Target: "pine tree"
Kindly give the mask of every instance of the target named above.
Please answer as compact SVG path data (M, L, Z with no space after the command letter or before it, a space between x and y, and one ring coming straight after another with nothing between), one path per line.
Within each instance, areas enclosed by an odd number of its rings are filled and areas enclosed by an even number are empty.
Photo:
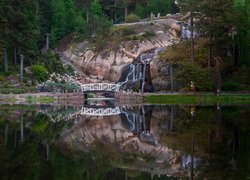
M65 7L64 0L53 0L51 1L52 17L52 21L51 34L55 34L54 35L56 39L62 38L65 34L66 30L66 23L67 25L66 18L66 11Z
M64 0L66 13L66 17L65 19L67 23L66 24L66 33L68 33L74 31L76 24L75 22L76 18L77 15L75 6L73 0Z

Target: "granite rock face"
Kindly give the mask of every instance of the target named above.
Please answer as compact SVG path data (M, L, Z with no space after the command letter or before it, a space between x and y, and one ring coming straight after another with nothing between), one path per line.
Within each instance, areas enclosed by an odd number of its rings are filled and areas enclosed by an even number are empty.
M120 78L122 74L123 68L139 58L141 54L149 51L156 48L166 48L171 45L179 42L180 25L178 25L177 21L173 19L163 19L152 22L143 23L143 25L131 23L123 26L130 26L130 28L134 26L138 27L143 26L141 34L146 33L142 31L150 28L154 33L154 37L143 38L143 40L135 40L121 41L119 47L114 50L104 50L100 52L96 52L93 48L89 47L87 42L80 43L73 47L70 47L60 53L63 61L73 66L82 75L77 79L81 82L84 83L117 82ZM156 88L158 90L166 87L169 81L161 77L167 73L164 70L164 65L160 64L159 58L155 57L151 64L150 72L153 84Z

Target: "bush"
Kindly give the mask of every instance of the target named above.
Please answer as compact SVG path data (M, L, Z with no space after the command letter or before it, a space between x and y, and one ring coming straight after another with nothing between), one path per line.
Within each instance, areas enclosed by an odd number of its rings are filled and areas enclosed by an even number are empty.
M36 88L34 87L30 87L16 88L12 87L14 88L0 88L0 94L11 94L9 93L18 94L30 92L36 92Z
M223 82L222 85L222 87L221 87L223 91L235 91L239 90L240 84L237 82Z
M4 81L4 77L0 75L0 81Z
M57 73L62 74L66 73L66 69L63 65L62 61L60 60L59 55L54 53L51 51L49 51L49 53L39 55L34 62L35 63L41 65L42 65L46 68L49 73L53 73L53 72Z
M60 92L64 91L73 92L76 90L79 90L79 86L75 84L71 83L67 83L61 84L63 83L48 82L50 83L46 83L42 88L43 90L41 91L53 92L57 92L61 91Z
M211 72L208 70L203 69L197 65L193 65L192 63L186 62L179 62L177 66L177 70L175 72L175 77L176 81L180 86L180 88L190 88L191 81L195 83L194 84L197 90L200 91L212 91L214 88L214 82L212 78L212 72Z
M145 31L145 33L143 35L144 38L154 37L155 35L155 33L151 31Z
M45 81L48 77L48 72L46 68L44 66L40 65L32 65L31 68L33 76L36 80L41 81Z
M128 28L124 28L126 29L123 29L123 34L124 36L128 36L136 34L136 32L132 29Z
M126 17L125 22L127 23L138 22L140 19L140 17L134 14L130 14Z

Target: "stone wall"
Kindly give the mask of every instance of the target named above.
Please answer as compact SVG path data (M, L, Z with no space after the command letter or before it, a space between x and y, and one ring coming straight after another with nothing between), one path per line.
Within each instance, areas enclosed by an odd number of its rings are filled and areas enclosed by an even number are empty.
M0 99L2 103L6 103L11 104L11 103L16 104L42 104L61 105L68 105L79 106L83 105L84 101L84 94L82 93L35 93L33 94L8 94L0 95Z
M120 105L124 105L127 106L125 105L131 106L131 105L133 106L135 104L139 104L143 103L143 98L142 94L138 93L126 92L119 92L121 93L116 93L115 95L115 99L117 100Z

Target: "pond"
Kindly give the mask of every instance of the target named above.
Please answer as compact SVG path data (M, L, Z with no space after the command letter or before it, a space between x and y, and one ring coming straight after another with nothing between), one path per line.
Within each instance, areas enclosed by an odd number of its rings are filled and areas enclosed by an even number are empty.
M60 180L77 179L177 179L204 179L246 179L250 177L250 118L250 105L230 105L222 106L218 104L211 106L181 105L156 105L118 106L111 102L101 101L97 103L91 103L83 107L67 105L0 105L0 179L56 179Z

